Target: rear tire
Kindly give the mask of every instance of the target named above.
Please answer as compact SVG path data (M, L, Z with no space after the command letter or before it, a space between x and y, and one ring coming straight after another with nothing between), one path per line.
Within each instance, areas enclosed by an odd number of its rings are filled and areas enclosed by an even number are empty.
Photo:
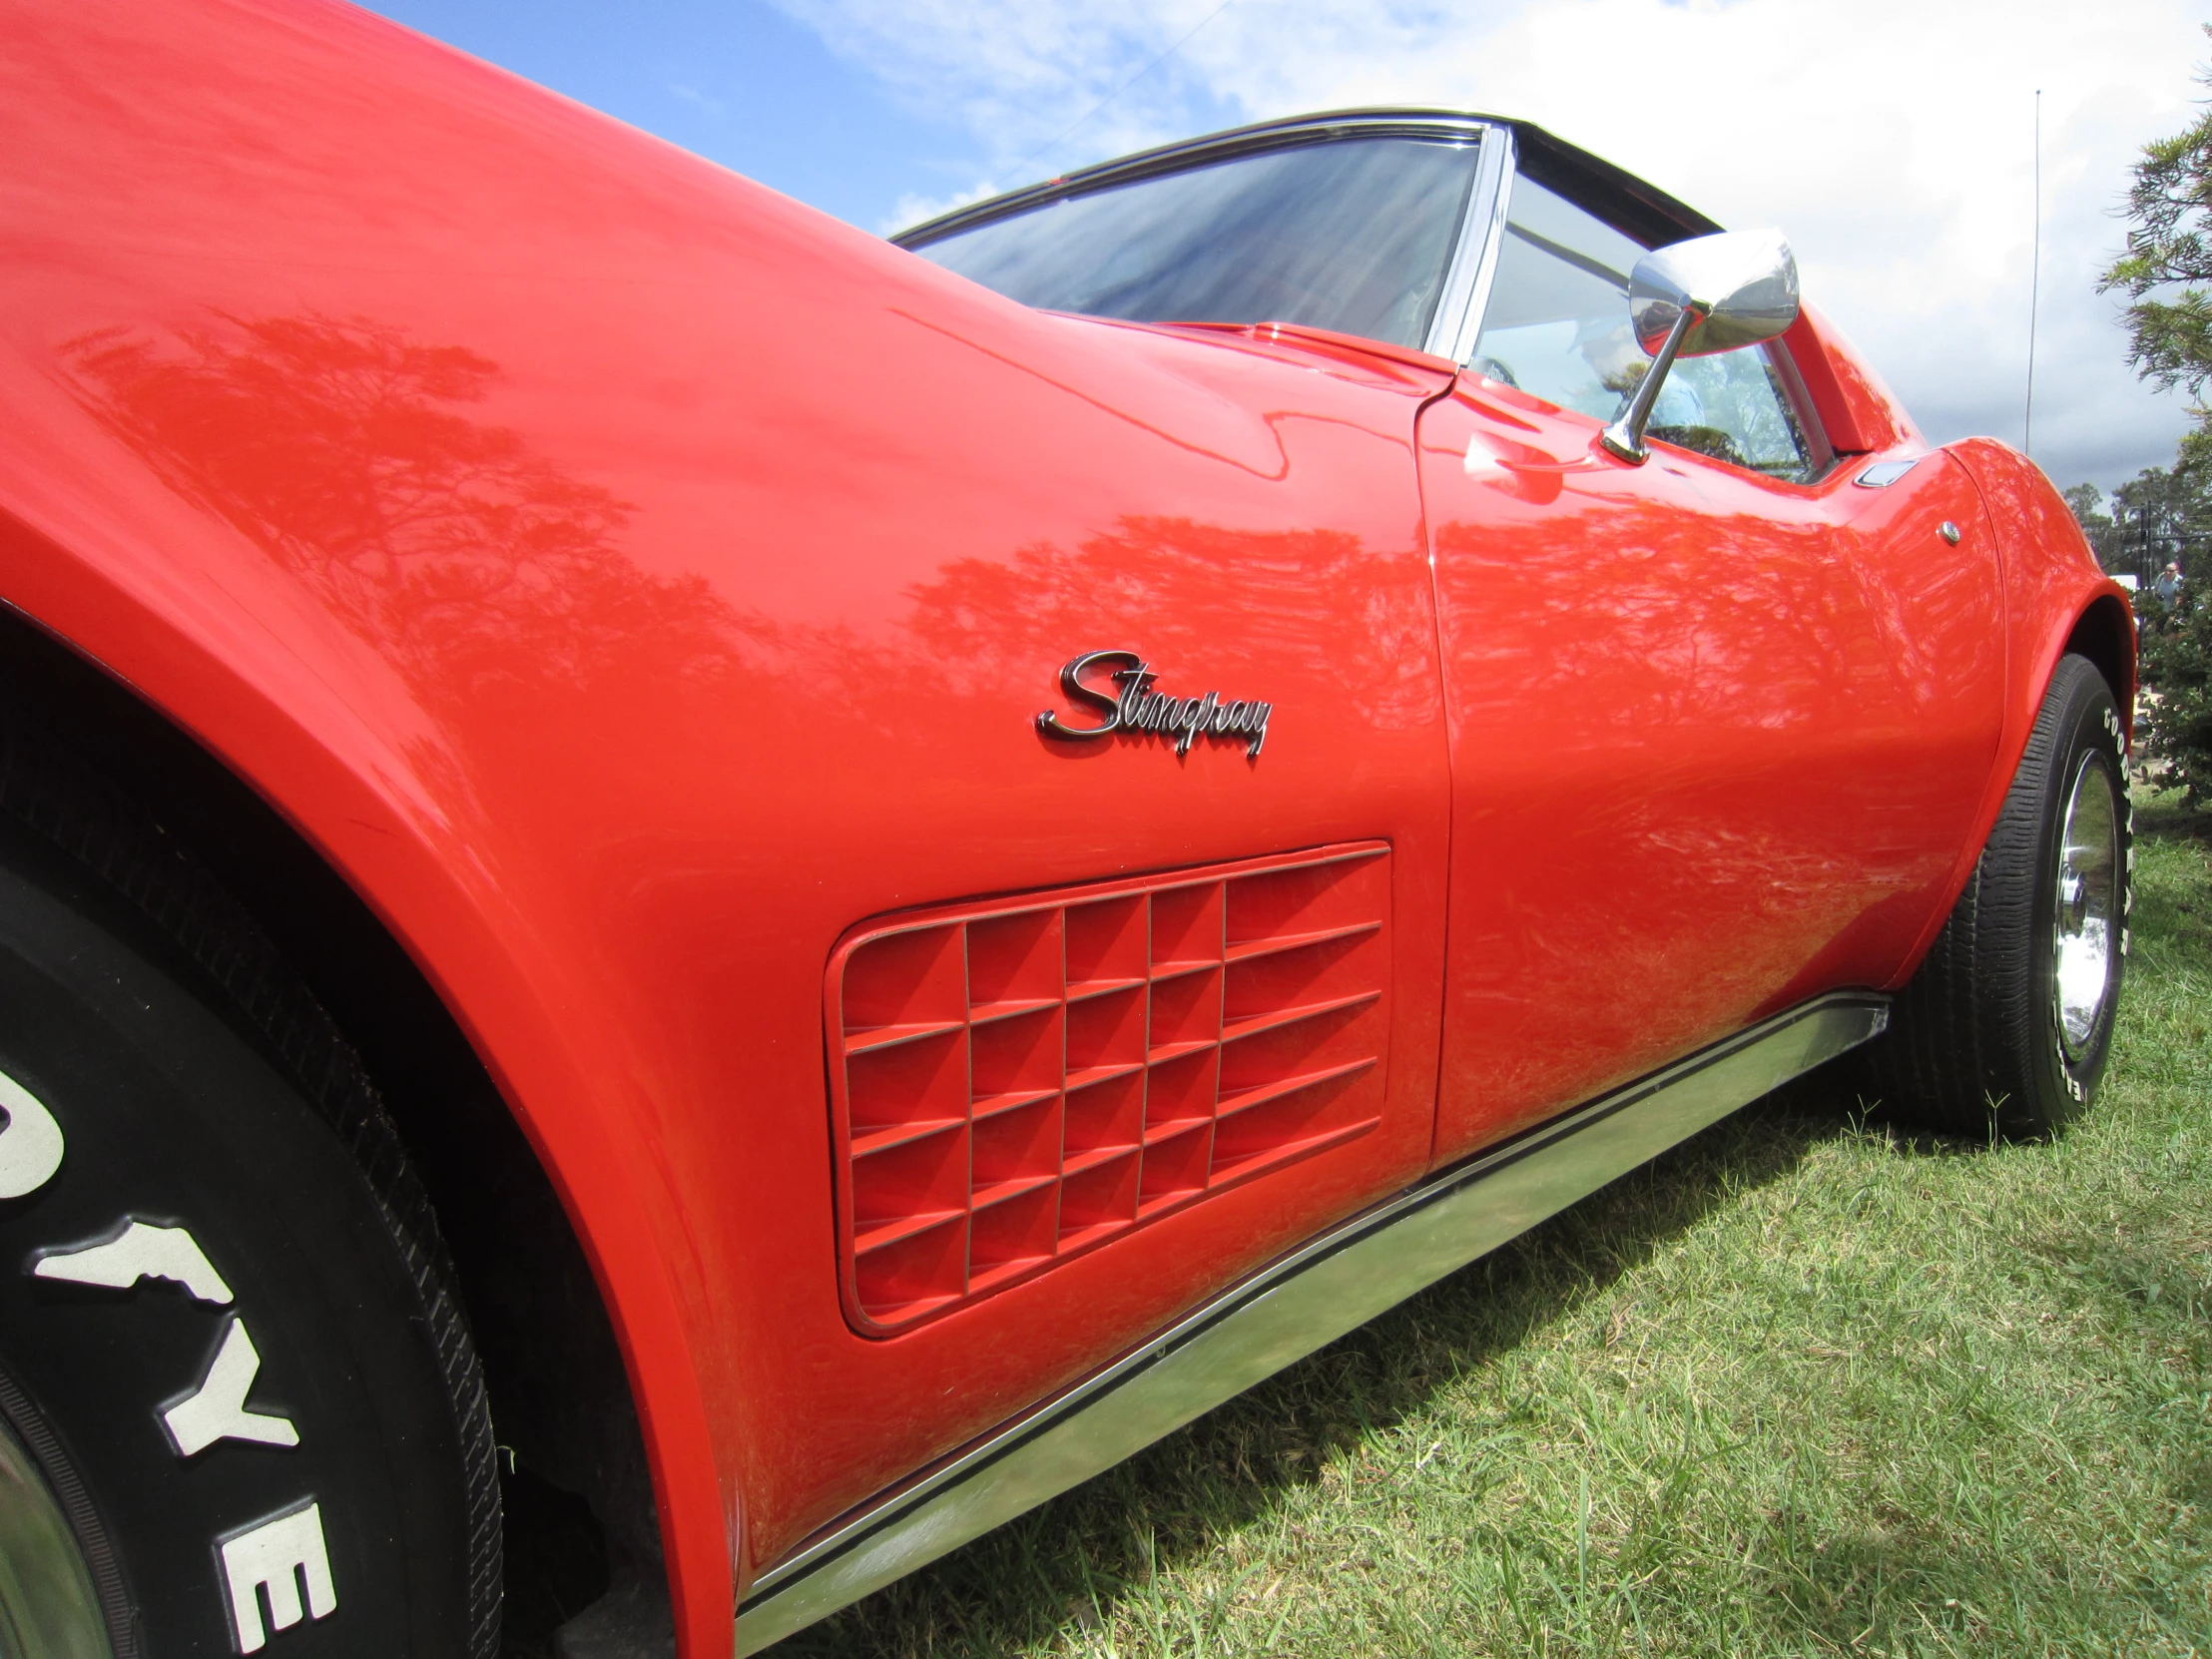
M1869 1085L1885 1108L1939 1132L2029 1139L2053 1134L2092 1101L2107 1061L2123 974L2131 899L2132 822L2120 718L2110 688L2088 659L2067 654L2054 671L2012 784L1978 861L1943 928L1892 1010L1890 1031L1868 1050Z
M498 1644L499 1501L484 1388L434 1220L383 1107L325 1014L240 909L150 822L0 746L0 1426L36 1467L76 1542L79 1582L96 1593L112 1659L167 1659L268 1651L279 1659L490 1659Z

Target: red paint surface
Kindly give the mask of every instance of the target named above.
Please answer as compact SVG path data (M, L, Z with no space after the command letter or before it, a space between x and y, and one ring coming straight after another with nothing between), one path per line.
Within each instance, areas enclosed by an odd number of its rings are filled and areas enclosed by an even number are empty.
M1855 485L1856 463L1809 487L1776 482L1658 443L1645 466L1626 466L1595 445L1598 422L1472 383L1424 413L1420 457L1434 541L1455 774L1450 962L1437 1154L1449 1159L1834 985L1888 983L1937 908L1996 751L2003 685L2003 606L1996 547L1964 470L1938 453L1884 490ZM1936 532L1946 518L1967 532L1954 550Z
M1400 1187L1429 1162L1440 1054L1447 1153L1825 985L1895 979L1941 906L2052 641L2099 590L2016 465L1975 452L1996 543L1953 462L1934 459L1890 492L1760 485L1670 456L1635 476L1586 457L1587 424L1476 388L1420 412L1446 367L1296 330L1147 329L1032 313L757 186L359 13L313 0L11 6L0 50L0 596L106 665L268 795L368 899L450 1003L553 1174L603 1283L642 1405L688 1659L726 1651L742 1578L842 1508L1134 1342L1324 1222ZM887 1341L855 1335L840 1313L821 995L834 942L857 919L918 905L1371 838L1390 844L1389 1010L1382 1127ZM1268 748L1049 745L1030 724L1078 651L1141 649L1170 691L1270 698ZM1835 395L1908 442L1871 379L1840 356ZM1461 459L1478 427L1512 463L1477 482ZM1955 556L1928 545L1941 515L1969 524Z
M373 903L449 998L554 1173L601 1275L641 1394L692 1654L728 1643L733 1577L882 1483L1101 1361L1318 1224L1405 1183L1427 1159L1441 937L1446 766L1409 439L1419 390L1396 365L1295 363L1241 340L1159 334L1034 314L746 182L352 12L316 6L117 6L19 12L8 25L0 404L12 435L0 472L9 525L0 593L110 666L276 800ZM1151 1226L1126 1242L889 1343L855 1336L838 1310L820 990L831 945L854 919L918 903L1368 838L1390 842L1394 884L1386 1128ZM1167 691L1266 696L1276 704L1268 750L1049 745L1032 728L1059 665L1082 650L1142 648Z
M1870 366L1853 351L1814 306L1806 305L1792 328L1783 336L1783 343L1798 368L1828 438L1836 450L1847 455L1865 455L1918 445L1923 440L1913 423Z

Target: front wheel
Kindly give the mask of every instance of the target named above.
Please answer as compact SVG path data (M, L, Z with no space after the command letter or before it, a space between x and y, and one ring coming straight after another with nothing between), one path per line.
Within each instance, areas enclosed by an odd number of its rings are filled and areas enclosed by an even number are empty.
M498 1504L484 1391L433 1219L381 1105L321 1011L245 921L154 833L94 810L54 816L52 839L0 823L0 1654L48 1659L202 1659L267 1651L277 1659L487 1659L496 1648L500 1569Z
M2121 724L2116 704L2100 672L2082 656L2066 655L2053 674L2017 772L1982 853L1940 934L1893 1008L1891 1030L1869 1052L1872 1089L1885 1106L1945 1132L2031 1138L2053 1134L2092 1100L2108 1058L2127 949L2132 826Z

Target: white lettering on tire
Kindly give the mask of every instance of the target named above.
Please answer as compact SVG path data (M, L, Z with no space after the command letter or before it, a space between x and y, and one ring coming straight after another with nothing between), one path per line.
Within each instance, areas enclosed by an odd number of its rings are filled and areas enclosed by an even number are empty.
M238 1652L246 1655L259 1651L267 1642L261 1596L267 1595L269 1629L284 1630L308 1618L319 1620L334 1611L337 1605L317 1503L311 1502L231 1536L218 1544Z
M337 1603L317 1502L310 1499L279 1515L216 1540L216 1552L238 1653L251 1655L266 1646L269 1634L334 1613ZM29 1271L36 1278L127 1291L149 1278L177 1283L198 1302L228 1307L234 1294L186 1227L159 1225L128 1217L112 1237L98 1243L37 1253ZM156 1412L177 1455L188 1458L225 1439L288 1448L299 1445L298 1430L287 1416L248 1409L246 1399L259 1376L261 1361L241 1316L226 1316L221 1340L198 1386ZM42 1103L0 1071L0 1199L23 1196L43 1185L58 1168L64 1151L61 1129Z
M245 1399L258 1376L260 1360L242 1319L235 1315L228 1317L223 1339L197 1390L159 1412L164 1429L179 1455L188 1458L224 1438L281 1447L296 1447L299 1438L293 1423L282 1415L247 1410Z
M130 1289L143 1278L167 1279L183 1286L196 1300L221 1306L232 1302L232 1293L187 1229L131 1220L118 1236L104 1243L41 1255L31 1272L37 1277L113 1289Z
M5 1126L0 1128L0 1200L24 1197L42 1187L58 1170L64 1153L64 1137L57 1121L45 1105L4 1072L0 1072L0 1113L5 1115Z

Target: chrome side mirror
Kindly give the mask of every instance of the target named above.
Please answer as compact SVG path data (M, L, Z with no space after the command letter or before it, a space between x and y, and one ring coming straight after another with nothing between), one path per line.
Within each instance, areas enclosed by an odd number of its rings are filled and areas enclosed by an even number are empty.
M1792 252L1779 230L1721 233L1691 240L1649 253L1633 267L1629 296L1630 322L1640 347L1654 359L1621 415L1601 435L1606 448L1624 460L1637 464L1646 459L1645 428L1669 370L1678 356L1711 355L1763 342L1784 333L1797 319L1800 306L1798 276Z

